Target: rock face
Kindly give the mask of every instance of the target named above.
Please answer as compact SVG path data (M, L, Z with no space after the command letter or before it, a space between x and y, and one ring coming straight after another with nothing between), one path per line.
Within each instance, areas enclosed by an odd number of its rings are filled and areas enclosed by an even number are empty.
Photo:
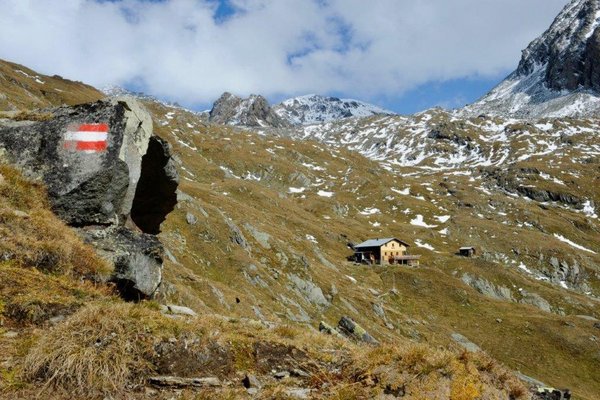
M495 184L508 192L518 194L539 202L559 202L563 204L580 210L584 209L587 200L569 192L567 188L560 187L554 190L550 189L544 189L529 185L522 184L523 179L540 177L540 171L534 168L521 168L521 169L510 167L506 168L486 167L482 167L481 171L485 178L495 182Z
M275 113L270 106L268 102L263 96L257 95L251 95L248 99L243 99L226 91L214 104L209 115L209 121L215 123L219 124L260 127L270 127L281 128L290 126L290 124Z
M0 120L0 158L20 167L26 176L45 182L53 210L68 224L80 228L83 236L98 247L104 256L116 264L113 279L126 297L135 298L151 297L161 282L162 246L154 234L159 232L161 223L176 204L177 174L172 161L169 144L152 134L152 120L147 111L132 97L100 101L71 107L62 107L44 111L44 117L31 121ZM123 227L127 221L133 222L143 233Z
M273 109L276 114L293 125L305 125L322 123L352 117L366 117L374 115L394 115L395 113L367 103L351 99L341 99L334 97L329 97L312 94L288 99L274 106Z
M548 88L555 90L567 90L572 91L579 88L599 90L600 88L598 57L600 49L600 29L598 15L600 4L598 0L575 0L566 6L548 30L539 38L533 41L524 51L516 73L521 76L531 75L540 66L546 66L543 81Z
M600 9L600 0L572 0L561 12L547 31L528 46L523 52L522 58L517 69L498 86L476 103L467 107L466 111L471 113L510 114L523 117L578 116L588 116L597 115L600 110L600 23L598 16Z

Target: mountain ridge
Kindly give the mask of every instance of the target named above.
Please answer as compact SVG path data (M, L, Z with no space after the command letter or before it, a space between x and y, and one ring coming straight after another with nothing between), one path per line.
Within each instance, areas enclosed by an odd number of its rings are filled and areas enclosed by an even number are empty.
M235 126L264 127L272 127L276 128L316 124L340 120L347 118L359 118L377 115L397 115L396 113L362 101L353 99L341 99L336 97L311 94L289 98L271 106L265 96L253 94L245 98L240 97L225 91L213 104L210 111L193 111L185 108L176 103L164 102L154 96L139 92L133 92L118 86L109 86L102 89L103 93L109 96L117 96L128 95L143 100L160 102L166 106L177 108L196 113L200 116L212 122Z

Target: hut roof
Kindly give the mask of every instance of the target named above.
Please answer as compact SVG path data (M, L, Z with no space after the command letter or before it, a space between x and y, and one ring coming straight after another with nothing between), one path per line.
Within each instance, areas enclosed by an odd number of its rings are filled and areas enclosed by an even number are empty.
M403 241L396 238L384 238L380 239L379 238L375 239L370 239L355 246L355 250L357 248L379 247L380 247L394 240L397 241L407 247L410 245Z

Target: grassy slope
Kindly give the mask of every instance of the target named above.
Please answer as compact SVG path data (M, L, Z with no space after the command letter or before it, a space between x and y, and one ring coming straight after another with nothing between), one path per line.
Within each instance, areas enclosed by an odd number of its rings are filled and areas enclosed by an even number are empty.
M199 318L171 319L159 314L156 303L128 304L111 295L111 287L91 283L88 278L103 272L107 266L73 232L49 212L43 189L26 181L13 169L0 165L0 199L2 203L2 228L10 230L10 236L2 236L0 254L9 261L0 262L0 398L12 399L40 397L66 400L74 395L89 398L145 398L149 392L157 399L173 398L174 392L167 390L144 389L148 376L164 374L193 377L215 376L229 383L224 388L177 392L182 398L248 398L239 381L245 372L257 373L264 385L258 399L287 398L286 390L300 385L311 389L315 398L366 399L389 390L403 389L409 398L436 398L473 399L482 396L489 398L505 398L509 393L521 398L525 398L525 388L505 368L483 354L457 353L403 341L377 348L359 345L297 327L282 325L267 327L257 322L226 318L208 313ZM289 370L298 368L310 373L310 378L292 378L279 382L269 377L274 366Z
M506 398L509 393L524 397L524 388L504 367L482 354L463 354L395 339L392 344L377 348L359 346L300 327L277 324L273 329L248 319L225 318L211 312L197 319L175 320L161 316L154 303L126 304L114 297L109 286L94 283L95 276L107 274L107 266L67 227L49 211L42 187L26 181L10 167L0 165L0 319L0 398L10 399L39 397L61 399L77 396L88 398L146 398L149 392L156 398L172 398L172 391L145 392L142 385L149 373L159 373L195 376L217 375L232 385L220 390L175 392L185 398L243 398L247 394L239 385L240 374L246 371L257 373L265 385L259 398L287 398L286 388L296 386L312 388L316 398L367 398L404 386L408 398ZM269 221L273 192L258 185L255 193L244 192L236 183L213 180L221 171L214 164L204 176L205 184L183 180L183 190L205 199L202 203L215 219L213 227L200 220L198 227L206 230L191 232L182 219L187 205L202 216L195 202L183 204L167 223L164 236L183 265L170 264L165 272L178 289L171 297L190 304L199 311L210 310L232 315L256 317L246 300L264 301L262 310L270 318L279 319L269 309L277 304L277 294L290 292L285 283L274 287L266 294L240 279L240 262L256 262L256 245L246 233L253 246L252 254L237 249L229 256L229 235L223 232L219 208L241 224L246 220L282 239L277 243L288 253L306 250L317 282L331 278L331 272L318 266L304 241L304 231L309 228L334 251L326 256L334 259L347 253L339 237L323 231L322 222L313 217L315 210L329 208L326 202L313 201L300 208L293 199L281 201L277 227ZM102 96L90 87L58 78L45 77L18 65L2 62L2 107L8 110L94 100ZM277 383L270 375L273 365L303 368L312 373L309 379L292 379ZM238 310L224 305L207 293L213 286L222 289L226 302L234 303L235 295L243 299ZM337 283L355 303L368 295L346 280ZM204 359L208 353L208 359L225 356L225 362L191 368L188 361ZM170 346L176 349L171 355L175 368L161 361L157 350ZM307 272L300 258L287 264L300 275ZM245 219L243 215L257 212L257 207L263 207L265 220ZM218 190L241 190L236 199L218 194ZM216 157L222 156L222 141L216 140L212 149ZM275 262L270 252L264 252L265 259L258 262L267 264ZM365 280L373 279L378 286L377 275L365 269ZM287 162L280 164L288 173L297 169ZM223 273L222 267L236 267L237 274ZM299 248L288 247L286 241L303 243ZM60 94L59 99L45 90L50 87ZM305 308L317 318L319 312L304 304ZM341 229L344 223L337 217L333 223ZM199 170L207 165L190 163ZM285 140L285 145L293 148L296 144ZM340 315L330 310L331 320ZM188 247L180 242L189 236ZM187 349L181 353L178 342ZM291 355L294 362L287 366Z
M100 91L88 85L68 80L56 75L52 76L41 75L23 66L0 59L0 111L15 111L54 106L65 104L72 105L94 101L105 97Z
M556 254L566 258L573 254L572 248L548 236L555 231L598 251L597 229L580 214L554 207L544 211L529 201L494 191L491 196L482 194L468 176L448 176L438 173L418 177L394 176L359 155L310 142L297 142L228 128L202 125L192 114L149 103L156 118L157 132L171 142L182 163L180 189L195 200L182 201L164 224L162 237L178 263L168 262L165 274L178 290L168 297L198 309L211 309L230 314L257 318L256 308L267 319L275 321L301 317L300 307L312 317L308 325L315 328L320 318L334 324L341 315L351 315L379 338L393 342L405 336L423 342L447 345L450 332L460 332L507 365L554 385L572 388L581 398L595 399L600 389L595 373L600 366L599 348L592 322L575 317L580 314L598 316L598 303L585 296L530 278L511 263L495 263L454 257L458 245L473 244L483 251L506 255L517 262L540 263L537 254ZM342 260L350 253L345 244L376 236L396 236L414 243L416 239L433 245L435 252L413 246L412 251L424 256L422 269L357 267ZM510 288L517 299L520 288L539 294L565 316L546 313L533 307L489 299L458 280L464 271ZM285 277L291 272L312 281L326 293L335 292L331 306L323 308L307 301ZM232 243L222 212L240 228L252 248L248 251ZM270 249L263 248L245 227L246 223L270 235ZM290 194L287 188L304 186L292 174L301 172L315 185L300 194ZM408 223L420 213L428 224L439 225L436 229L421 228ZM373 303L382 305L391 329L373 311ZM490 200L508 215L500 218L487 207ZM381 210L381 214L366 216L359 213L370 206ZM536 219L546 232L521 224ZM188 211L200 219L192 226L184 220ZM399 195L390 188L403 189L410 186L411 197ZM223 171L222 166L240 178L251 174L261 180L238 179ZM437 223L433 216L452 215L448 223ZM440 185L442 181L458 191L453 197ZM599 262L598 256L582 254L592 266ZM347 206L347 215L335 214L335 206ZM335 192L332 198L317 196L318 190ZM323 264L318 252L334 265L334 269ZM446 237L436 231L446 226L451 233ZM284 253L289 262L285 266L276 253ZM399 290L399 297L388 293L393 285ZM354 285L345 275L353 276L359 283ZM309 267L298 260L303 256L309 261ZM306 235L313 235L319 244L309 241ZM377 289L379 297L367 289Z

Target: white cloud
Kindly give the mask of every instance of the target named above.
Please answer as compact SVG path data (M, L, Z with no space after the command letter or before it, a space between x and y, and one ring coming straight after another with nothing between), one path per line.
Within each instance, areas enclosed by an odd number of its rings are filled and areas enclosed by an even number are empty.
M513 69L517 64L521 49L546 29L567 0L428 0L235 0L231 1L238 12L223 22L215 22L216 2L207 0L175 0L160 2L133 0L96 2L89 0L0 0L0 58L18 62L44 73L58 74L99 86L137 81L146 92L188 104L211 102L226 90L242 95L260 93L269 96L335 92L362 97L396 95L427 82L478 76L495 76Z

